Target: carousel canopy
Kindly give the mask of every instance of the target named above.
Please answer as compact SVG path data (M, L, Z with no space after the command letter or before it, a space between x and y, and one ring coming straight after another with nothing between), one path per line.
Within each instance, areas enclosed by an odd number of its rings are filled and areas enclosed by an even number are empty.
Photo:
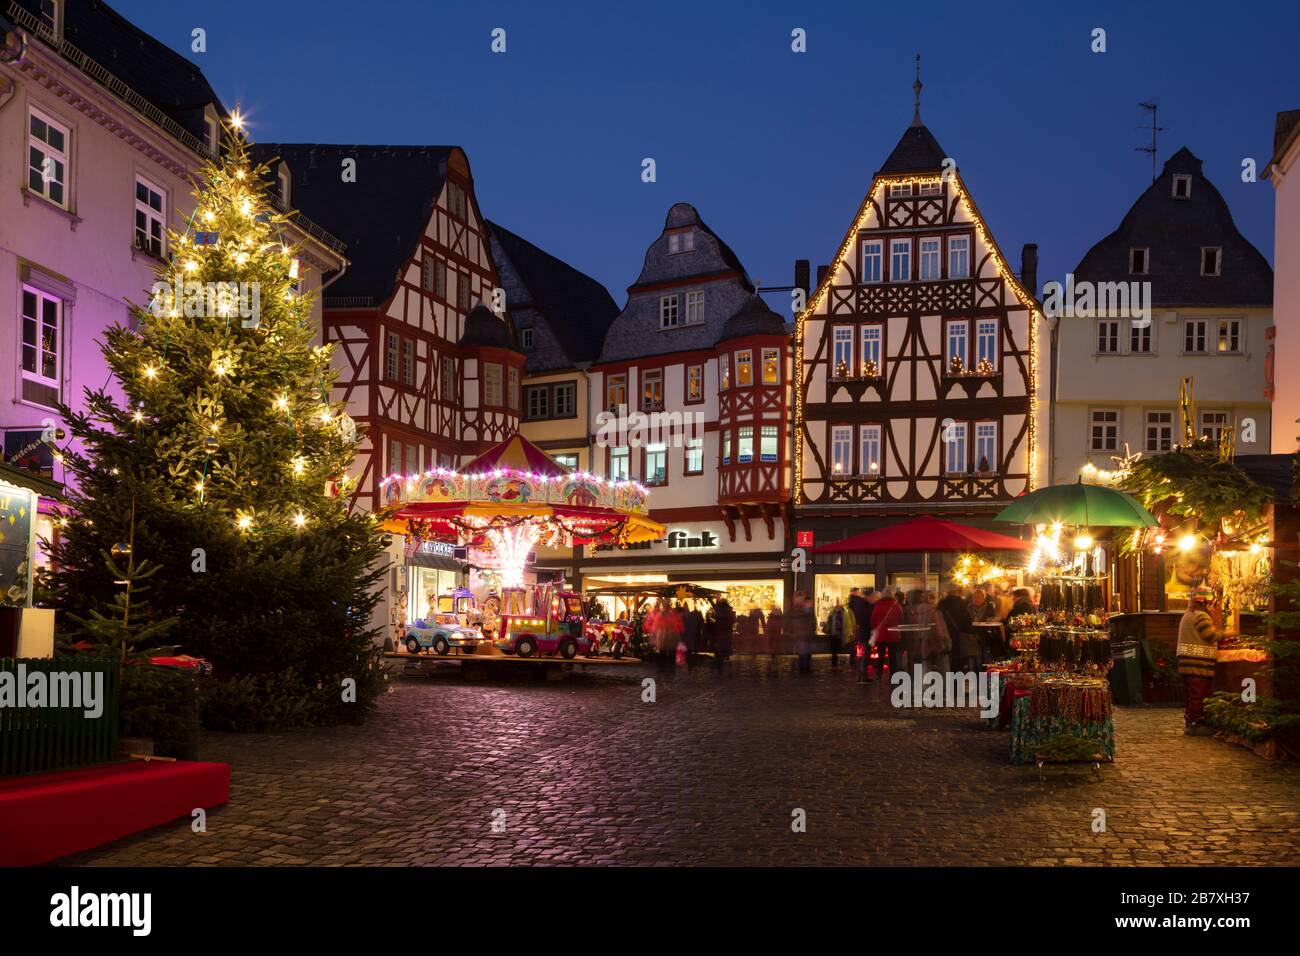
M483 453L460 470L467 474L481 474L503 469L552 477L568 476L572 470L558 463L537 445L520 435L516 434L500 444Z

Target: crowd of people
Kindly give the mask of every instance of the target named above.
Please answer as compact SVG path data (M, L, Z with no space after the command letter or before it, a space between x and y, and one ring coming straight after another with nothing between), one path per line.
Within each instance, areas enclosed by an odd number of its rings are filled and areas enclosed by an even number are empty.
M904 667L905 645L898 625L921 625L919 641L911 645L912 656L928 670L976 670L1008 655L1006 622L1012 617L1036 611L1033 596L1028 588L1007 589L996 585L967 588L953 585L941 598L936 592L918 588L904 593L889 585L879 590L853 587L846 602L838 599L820 629L829 642L831 670L838 669L841 655L856 669L860 683L872 682L884 666L894 673ZM812 602L804 591L796 591L788 614L773 605L766 615L757 607L739 615L724 596L703 612L698 604L660 599L646 613L643 623L644 637L662 670L690 663L700 652L712 652L714 665L720 667L731 656L736 644L748 651L771 655L795 653L799 672L810 672L819 628ZM990 622L1001 624L1001 628L975 627ZM873 665L872 648L879 650Z

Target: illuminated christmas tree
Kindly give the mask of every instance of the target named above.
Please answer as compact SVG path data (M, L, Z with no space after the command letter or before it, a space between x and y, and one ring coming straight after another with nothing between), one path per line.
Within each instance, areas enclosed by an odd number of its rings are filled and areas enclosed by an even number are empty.
M286 239L284 217L270 209L263 168L253 165L236 117L221 162L205 168L195 211L184 233L169 233L170 259L159 267L151 299L129 325L108 329L102 349L125 400L104 389L85 391L86 411L61 410L77 443L65 451L64 462L73 479L54 556L61 569L52 582L57 603L79 617L112 604L117 587L101 555L129 536L132 505L136 508L133 553L162 567L150 582L155 613L179 618L171 637L186 653L205 656L216 666L216 683L205 692L213 723L228 726L358 719L383 683L371 650L370 613L375 603L382 539L369 515L348 514L346 474L357 444L356 427L343 410L330 404L330 346L317 346L309 298L301 293L298 252ZM248 711L247 702L262 699L270 716ZM353 701L345 700L348 678L354 679Z

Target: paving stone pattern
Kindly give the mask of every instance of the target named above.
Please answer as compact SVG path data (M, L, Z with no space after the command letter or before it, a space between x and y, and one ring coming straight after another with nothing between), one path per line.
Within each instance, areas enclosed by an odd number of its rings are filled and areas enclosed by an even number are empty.
M660 680L655 704L642 703L641 672L546 683L524 679L466 682L455 676L398 678L366 725L259 735L205 734L202 756L232 764L232 803L208 815L208 833L195 835L185 819L61 861L89 865L486 865L517 864L1228 865L1295 864L1300 854L1300 767L1267 761L1217 739L1183 735L1181 709L1165 706L1116 709L1117 758L1096 782L1086 767L1051 768L1042 784L1035 768L1009 765L1007 733L983 729L973 711L895 710L881 684L863 686L819 656L813 676L795 675L792 659L737 658L720 674L704 663ZM1094 807L1106 810L1106 832L1093 833ZM806 833L791 830L796 808L806 812Z

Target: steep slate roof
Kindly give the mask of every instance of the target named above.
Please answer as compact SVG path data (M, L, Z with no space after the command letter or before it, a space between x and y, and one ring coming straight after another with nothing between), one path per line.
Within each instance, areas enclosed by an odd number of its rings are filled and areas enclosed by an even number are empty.
M436 200L442 189L452 146L398 146L257 143L252 150L257 162L269 162L278 157L288 164L292 178L291 204L346 243L351 266L329 289L329 298L359 297L377 304L390 296L402 264L412 255L431 217ZM356 159L356 182L344 182L341 175L343 159Z
M927 127L914 122L905 132L876 175L884 175L929 172L941 169L946 155L942 148Z
M492 241L494 257L500 250L509 263L497 262L498 271L513 267L528 295L525 301L511 299L507 304L511 311L532 307L539 312L560 344L572 365L592 362L598 357L606 331L620 310L606 288L595 280L495 222L488 221L486 225Z
M1270 306L1273 294L1273 271L1262 254L1238 231L1224 198L1203 174L1201 161L1183 146L1165 164L1161 174L1132 206L1116 230L1092 247L1074 270L1075 281L1151 281L1152 304L1161 307L1190 306ZM1201 247L1222 247L1220 276L1201 276ZM1149 276L1129 276L1129 248L1149 247ZM1171 193L1174 174L1186 174L1192 177L1190 199L1175 199Z
M724 323L718 341L722 341L754 335L777 334L785 334L785 321L775 312L769 308L759 295L755 294L747 298L737 311Z
M1283 156L1292 143L1300 133L1300 109L1279 112L1276 117L1274 140L1274 153L1269 165L1280 163Z
M225 113L219 98L196 65L128 21L101 0L70 0L64 4L64 38L200 140L204 140L204 107L212 103L220 116ZM18 6L34 16L39 16L41 0L15 0Z
M669 209L662 232L647 249L642 271L630 289L627 303L607 331L598 361L611 362L684 351L713 348L725 323L756 290L735 253L704 223L697 210L689 203L677 203ZM665 330L660 329L659 304L661 295L679 293L679 326ZM703 321L686 325L684 291L704 291ZM695 237L693 251L669 253L669 233L694 226Z
M506 349L522 354L513 332L507 324L483 305L479 304L470 311L466 318L463 332L458 344L465 346L494 347Z

